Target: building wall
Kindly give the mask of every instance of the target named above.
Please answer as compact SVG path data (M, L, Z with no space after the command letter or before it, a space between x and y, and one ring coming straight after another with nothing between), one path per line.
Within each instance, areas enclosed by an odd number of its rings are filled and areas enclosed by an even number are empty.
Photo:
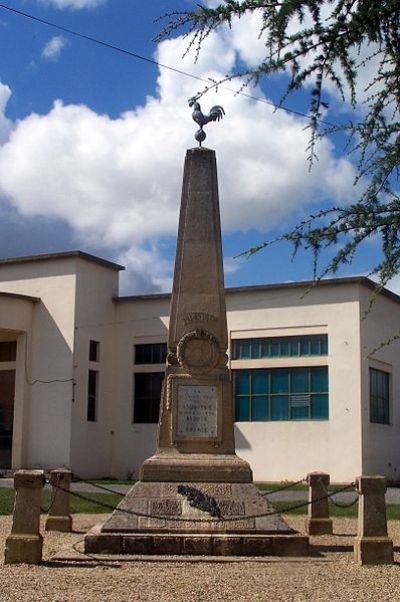
M395 481L400 480L400 341L396 340L389 345L385 345L373 353L381 344L399 333L399 304L387 297L379 296L369 309L372 292L360 286L360 293L362 313L361 330L362 401L362 411L363 455L362 470L363 474L382 474ZM390 374L390 424L379 424L370 422L370 397L369 368L373 368Z
M287 358L276 360L231 361L231 368L274 367L328 365L329 379L329 420L320 420L257 422L240 422L236 424L236 437L237 453L250 462L256 480L300 479L310 471L319 470L328 472L335 481L345 481L358 474L361 467L361 453L359 351L359 310L356 286L324 287L312 289L303 299L304 290L298 288L260 296L259 300L251 294L228 298L229 329L231 338L249 336L267 336L328 333L329 357Z
M16 367L17 375L14 422L13 466L53 468L66 465L84 477L92 476L137 477L143 461L155 451L157 425L133 423L134 372L163 372L164 365L134 365L134 344L167 342L170 298L165 295L112 300L118 293L118 274L116 270L78 257L0 266L0 291L40 297L38 302L0 296L0 336L15 336L18 342ZM237 454L251 463L256 481L298 479L315 470L327 471L334 481L349 481L359 474L378 473L397 480L399 471L400 412L397 402L400 384L399 343L381 349L371 357L371 350L398 329L400 305L386 296L380 296L365 320L361 318L369 301L369 289L358 282L323 284L309 291L297 286L244 289L227 293L228 327L230 343L235 339L327 333L329 342L329 356L286 357L252 360L229 360L232 370L327 365L329 370L329 420L237 422L235 428ZM372 424L369 418L369 370L370 366L392 373L390 425ZM88 369L99 372L95 420L88 420ZM100 344L99 361L89 362L89 343L92 339Z
M118 295L118 272L101 265L78 259L76 277L76 301L74 374L76 385L71 419L72 423L70 443L71 451L70 469L82 476L109 476L113 473L114 417L119 375L116 370L115 309L113 298ZM95 421L87 420L88 404L88 369L98 372L96 408ZM99 361L89 362L89 349L90 339L99 343Z
M154 453L156 442L157 424L133 424L133 376L134 370L151 372L164 370L164 365L134 367L134 343L154 343L167 341L169 317L169 299L142 300L118 302L116 309L116 348L117 378L118 388L115 395L114 416L115 433L114 440L113 471L121 477L133 476L137 479L142 462Z
M22 394L24 398L25 416L29 415L29 429L23 423L22 413L18 411L18 402L14 416L14 432L16 436L13 447L13 467L41 467L68 466L70 462L70 438L73 362L75 295L75 261L70 259L60 260L14 264L2 264L0 268L0 291L40 297L40 302L33 305L30 329L28 324L20 326L23 331L18 339L19 378L24 377L24 393L17 393L17 402Z
M300 288L232 293L227 293L228 325L230 339L252 337L327 332L329 337L329 356L320 358L289 358L274 360L231 361L231 369L310 365L328 365L330 382L330 416L328 421L241 422L235 425L237 453L251 463L255 480L299 479L312 470L328 471L337 482L351 479L361 471L361 443L359 315L358 285L317 287L302 298L304 291ZM118 443L115 453L115 469L119 475L130 472L137 476L142 461L155 451L156 426L151 424L129 424L132 420L132 371L161 371L159 366L133 366L133 354L131 350L134 343L166 341L167 335L169 300L157 299L119 301L117 315L120 376L119 410Z

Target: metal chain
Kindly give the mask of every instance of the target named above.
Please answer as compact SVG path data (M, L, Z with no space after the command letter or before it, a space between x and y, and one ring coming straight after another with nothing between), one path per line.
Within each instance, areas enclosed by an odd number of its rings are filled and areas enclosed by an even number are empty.
M345 509L354 506L359 500L359 496L360 494L356 491L357 495L356 498L349 503L340 503L335 501L332 496L330 500L336 507ZM329 492L326 488L324 483L322 479L319 479L319 482L322 488L325 492L327 494L329 494ZM335 495L340 491L335 491L331 495ZM351 485L355 487L355 483Z
M45 514L48 514L54 503L56 498L57 492L57 491L56 487L52 486L52 493L49 506L47 509L44 509L41 505L40 507L40 511ZM46 478L46 483L48 484L51 482L47 479Z
M115 507L110 504L91 499L76 492L72 492L57 485L57 488L83 500L108 509L113 511L117 509L119 512L144 518L177 522L182 522L205 523L213 522L212 518L207 519L197 518L189 518L173 516L158 515L154 515L142 512ZM303 502L293 506L285 508L279 511L275 511L258 514L221 518L218 522L228 522L248 520L283 514L303 507L307 507L313 503L321 501L348 489L354 486L354 482L341 489L312 501Z
M265 491L260 491L261 495L265 496L266 497L275 493L283 491L289 489L298 485L306 481L305 477L295 482L291 482L290 484L271 490Z
M74 473L73 476L74 480L88 484L95 488L123 497L127 494L114 490L104 486L85 479L79 476Z

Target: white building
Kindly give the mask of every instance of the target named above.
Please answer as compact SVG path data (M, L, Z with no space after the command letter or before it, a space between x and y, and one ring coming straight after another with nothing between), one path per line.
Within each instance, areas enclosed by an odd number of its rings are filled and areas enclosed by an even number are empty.
M47 468L67 466L81 476L136 476L143 460L154 452L159 397L165 358L170 295L160 294L126 297L118 297L118 275L122 267L79 251L0 260L0 468L38 467ZM400 342L373 351L384 340L400 330L400 297L384 289L367 315L374 284L366 278L343 278L324 281L310 290L306 282L228 289L226 298L236 418L236 446L238 455L251 462L255 480L297 479L314 470L328 471L334 481L348 481L360 474L382 474L392 480L400 480Z

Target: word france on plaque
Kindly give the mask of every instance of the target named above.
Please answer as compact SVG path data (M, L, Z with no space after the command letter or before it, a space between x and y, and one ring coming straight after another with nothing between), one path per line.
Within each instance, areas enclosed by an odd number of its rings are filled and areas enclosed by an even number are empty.
M178 438L216 438L218 435L217 420L217 409L218 395L216 386L195 385L178 385L178 392L177 425L176 434Z

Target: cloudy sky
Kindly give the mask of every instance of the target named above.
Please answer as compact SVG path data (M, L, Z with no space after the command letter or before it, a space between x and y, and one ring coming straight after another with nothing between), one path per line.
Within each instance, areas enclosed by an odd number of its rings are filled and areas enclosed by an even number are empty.
M196 145L193 135L196 128L186 101L203 87L198 80L95 44L0 8L0 257L5 257L80 249L126 265L121 291L126 294L171 289L183 163L186 149ZM272 81L247 91L259 101L222 89L208 94L200 101L205 112L214 104L222 104L227 114L223 122L207 127L207 146L217 151L226 279L228 286L306 279L311 277L311 257L303 252L292 264L290 246L280 245L244 261L234 256L258 243L282 233L315 208L354 200L354 167L343 151L342 141L325 139L318 146L319 160L310 173L307 162L307 120L281 110L277 111L261 100L278 99L285 78L275 77ZM152 0L148 3L137 0L9 0L8 6L200 77L217 79L238 69L238 65L254 65L263 57L264 45L257 38L257 21L254 17L242 19L231 30L223 29L209 38L196 65L192 54L182 58L187 42L178 37L157 44L151 40L162 26L152 21L169 9L185 10L197 5L193 0ZM364 274L376 257L376 246L368 243L353 265L344 269L339 275ZM327 118L336 122L344 119L349 108L338 101L333 90ZM286 103L294 109L306 110L305 94Z

